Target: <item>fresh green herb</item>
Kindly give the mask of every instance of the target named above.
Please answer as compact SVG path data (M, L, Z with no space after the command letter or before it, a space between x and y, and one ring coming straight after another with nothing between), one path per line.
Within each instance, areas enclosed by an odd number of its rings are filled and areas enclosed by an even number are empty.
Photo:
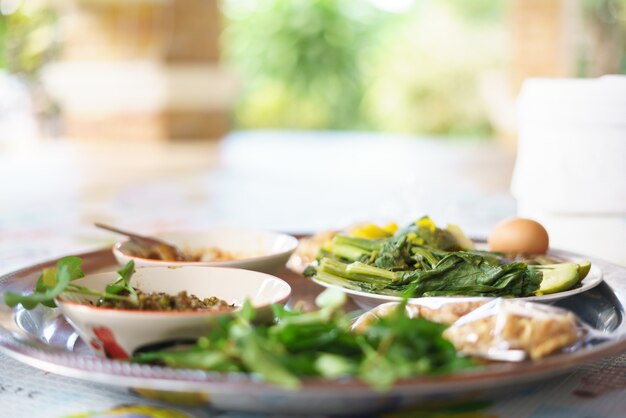
M255 311L247 302L242 310L229 319L225 319L206 336L200 339L194 347L185 351L153 352L139 354L132 360L141 363L158 363L173 367L191 368L223 372L241 372L253 374L268 382L292 389L299 387L303 377L324 377L328 378L357 377L379 390L388 389L396 380L416 375L431 375L459 371L473 366L472 360L458 356L452 344L441 336L445 327L420 318L409 319L403 305L389 318L383 319L361 334L355 334L351 329L351 316L344 313L345 294L335 289L328 289L317 298L318 310L310 312L290 311L281 306L272 306L277 321L272 324L253 324Z
M32 309L40 304L49 307L56 307L55 298L64 292L95 296L106 299L125 300L131 299L136 301L137 295L133 288L129 285L129 281L134 271L134 263L132 259L124 268L119 271L120 277L116 282L108 286L104 292L95 291L74 283L74 280L84 277L84 273L82 269L82 259L74 256L68 256L58 260L54 268L44 269L37 281L33 292L29 294L24 294L12 292L4 292L5 303L10 307L14 307L20 304L26 309ZM117 294L126 289L131 296L122 296Z
M403 303L391 315L381 318L370 327L362 337L361 343L366 355L360 367L360 374L364 380L379 387L385 388L389 387L398 379L417 375L432 374L446 374L471 367L473 363L468 358L459 356L452 344L441 336L446 326L429 321L423 318L408 318Z
M4 297L5 303L12 307L16 306L20 304L26 309L33 309L39 304L50 307L56 307L54 299L59 295L70 285L71 281L85 276L81 268L82 259L72 256L68 256L57 261L55 268L45 269L37 280L35 287L34 292L30 294L23 294L12 292L5 292Z
M119 277L114 283L108 285L105 289L105 294L118 295L121 293L126 293L132 304L137 305L138 303L138 296L134 288L130 284L130 280L135 270L134 260L130 260L122 269L118 271Z

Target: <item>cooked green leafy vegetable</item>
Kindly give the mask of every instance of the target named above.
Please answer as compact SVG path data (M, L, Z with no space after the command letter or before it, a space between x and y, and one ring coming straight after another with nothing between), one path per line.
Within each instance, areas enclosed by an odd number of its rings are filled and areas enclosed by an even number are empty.
M473 250L459 228L439 229L426 216L386 239L369 239L338 235L320 255L316 263L303 272L307 276L312 276L321 281L346 288L380 294L401 296L410 289L412 297L433 296L503 296L522 297L534 295L542 282L542 272L538 269L530 269L525 262L509 262L499 253Z
M448 373L472 367L474 363L469 359L458 355L450 342L441 336L445 326L420 318L411 319L407 316L403 304L389 317L381 319L362 334L356 334L351 329L351 317L342 311L345 295L335 289L328 289L317 298L318 310L311 312L290 311L281 306L273 306L276 322L271 324L257 324L253 322L256 312L248 303L231 318L225 318L206 336L199 339L196 345L185 351L168 351L140 353L132 360L141 363L160 363L172 367L200 369L222 372L242 372L256 375L268 382L288 388L298 388L303 377L317 377L338 378L350 376L356 377L381 390L389 388L396 380L410 376Z
M67 292L95 296L106 299L127 300L132 300L133 293L136 301L136 294L128 282L134 271L134 263L131 259L124 268L119 271L120 277L116 282L108 286L104 292L98 292L71 282L85 276L82 267L82 259L74 256L68 256L58 260L54 268L44 269L37 281L33 292L29 294L24 294L12 292L4 292L5 303L10 307L14 307L20 304L26 309L32 309L40 304L49 307L56 307L54 299L62 293ZM129 296L121 296L117 294L123 290L132 291Z

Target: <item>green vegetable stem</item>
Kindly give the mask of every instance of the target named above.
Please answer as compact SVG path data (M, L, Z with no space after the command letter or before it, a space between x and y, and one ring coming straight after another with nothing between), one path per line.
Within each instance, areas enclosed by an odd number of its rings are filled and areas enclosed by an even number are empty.
M541 283L543 275L540 269L530 269L524 262L506 262L502 254L474 250L470 242L457 227L447 230L438 228L425 216L387 239L366 239L340 235L335 237L328 248L321 252L318 260L305 271L305 275L326 283L350 289L385 295L403 296L410 289L410 297L437 296L498 296L521 297L535 295Z
M108 299L137 301L137 296L135 291L129 283L131 277L134 272L134 261L130 261L118 272L120 277L106 288L104 292L98 292L72 282L85 276L82 267L82 259L75 256L68 256L58 260L54 268L44 269L37 281L33 292L29 294L10 292L4 292L4 301L8 306L13 307L21 304L24 308L29 310L34 308L40 304L49 307L56 307L55 298L65 292L93 296ZM119 294L124 291L128 292L128 296Z

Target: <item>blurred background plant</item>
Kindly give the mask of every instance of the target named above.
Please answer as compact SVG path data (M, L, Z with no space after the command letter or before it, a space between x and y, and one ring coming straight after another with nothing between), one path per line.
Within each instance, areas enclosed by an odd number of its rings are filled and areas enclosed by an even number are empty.
M54 59L58 51L58 39L56 32L57 13L54 9L38 1L0 0L0 141L10 140L16 142L15 138L21 138L22 142L28 139L32 140L41 135L50 136L58 133L58 118L59 110L42 87L39 76L44 65Z
M583 77L595 77L607 74L613 74L626 73L626 0L582 0L582 12L585 31L581 41L581 48L578 58L578 76Z
M502 69L504 30L502 2L485 0L473 2L437 1L377 1L317 0L302 2L275 0L225 0L223 9L226 19L224 46L227 59L241 74L247 85L235 111L236 125L241 128L364 129L436 135L490 136L491 129L479 91L481 73L490 68Z
M575 18L576 38L571 41L576 57L576 71L561 76L595 77L606 73L626 73L626 0L554 0L547 6L541 2L485 0L460 1L450 0L218 0L223 26L220 51L216 55L238 73L243 87L231 112L235 129L286 129L365 130L460 138L493 138L500 134L499 120L509 119L493 115L506 108L510 116L517 85L508 91L504 88L515 64L511 59L512 52L527 34L513 40L511 21L517 19L520 27L529 27L527 19L538 22L533 13L545 17L560 7L556 21L570 11L582 19ZM38 114L55 108L38 89L40 70L57 55L61 45L57 21L61 16L60 3L48 0L0 0L0 69L23 80L39 98L35 104ZM88 9L94 22L99 10L111 10L100 26L88 22L80 31L94 30L92 35L80 34L77 39L86 39L82 51L93 51L95 59L102 59L102 54L89 45L90 40L129 40L128 36L166 43L170 31L147 14L123 13L126 3L95 0L63 2ZM134 0L132 5L144 4L166 16L181 15L191 2ZM546 56L528 57L528 69L540 66ZM537 23L541 37L549 33L552 20ZM199 34L190 31L190 38L198 48ZM164 35L150 37L145 34L159 31ZM205 21L197 27L208 32ZM136 56L123 56L128 60L141 60ZM183 18L191 24L192 14ZM167 64L169 58L156 57ZM115 3L117 8L105 6Z
M362 103L368 82L364 69L389 16L368 3L345 0L286 1L282 0L225 0L223 6L226 22L224 53L227 59L242 74L246 87L235 113L237 124L244 128L354 129L370 127L370 122L364 113Z
M54 58L57 51L57 43L56 28L57 12L51 7L47 7L36 1L2 0L0 4L0 69L4 69L8 72L20 75L31 80L35 79L38 72L44 64Z
M378 50L370 75L371 79L367 93L367 112L372 124L377 130L439 136L490 138L493 132L481 94L482 77L489 72L505 73L506 55L506 30L503 15L503 2L484 1L466 2L425 0L417 2L406 12L397 16L386 37L384 46Z

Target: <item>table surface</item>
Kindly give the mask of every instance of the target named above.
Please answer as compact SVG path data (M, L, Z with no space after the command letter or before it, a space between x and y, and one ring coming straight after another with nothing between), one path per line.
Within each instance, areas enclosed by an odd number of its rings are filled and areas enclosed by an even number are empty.
M163 229L209 226L214 224L249 226L294 232L305 232L344 226L355 221L396 219L402 221L430 212L440 223L455 222L474 235L484 235L496 221L515 213L515 202L507 192L513 161L511 154L491 144L453 144L399 137L328 133L324 135L264 132L235 134L221 142L110 144L81 144L64 141L0 150L0 274L41 261L110 246L117 237L91 227L96 220L147 233ZM208 408L185 408L150 401L119 388L93 384L54 375L20 364L0 353L0 417L131 416L173 416L221 417L257 417L252 414L229 413ZM539 384L526 392L491 403L478 403L391 414L387 417L423 416L438 417L622 417L626 406L626 355L585 366L564 377ZM124 405L149 405L155 408L150 413L144 409L119 409Z

